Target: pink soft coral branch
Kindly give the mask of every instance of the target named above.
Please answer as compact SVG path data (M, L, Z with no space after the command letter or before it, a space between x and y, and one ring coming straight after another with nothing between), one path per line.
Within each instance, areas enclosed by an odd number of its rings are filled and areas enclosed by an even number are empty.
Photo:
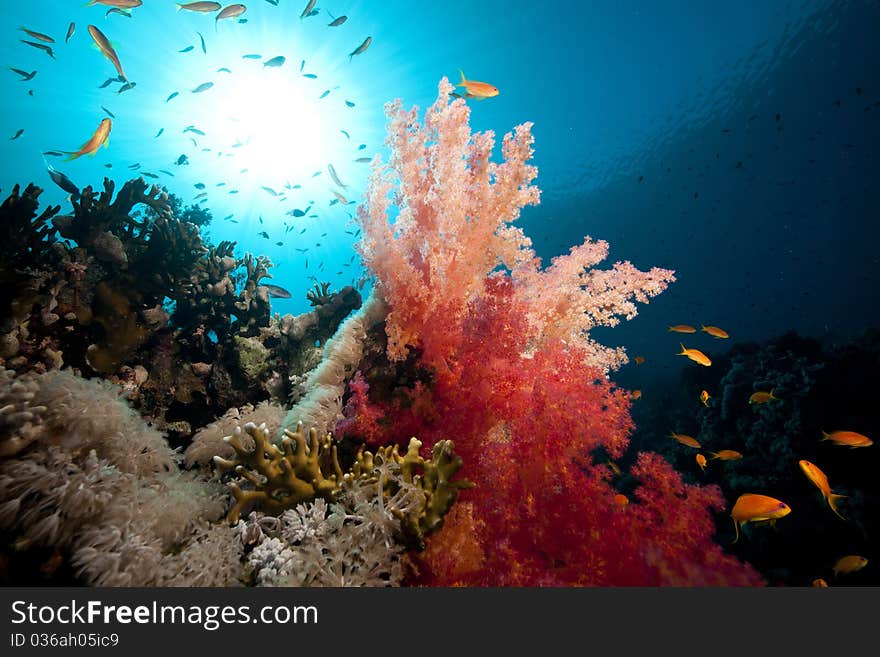
M609 271L594 268L607 256L608 243L588 239L543 270L528 237L514 224L524 206L539 204L540 190L532 184L538 169L529 163L533 153L532 124L524 123L503 137L501 163L490 162L495 137L491 131L472 134L469 127L469 109L463 99L449 101L453 88L445 77L439 83L437 101L426 111L424 125L419 125L417 107L405 112L399 100L385 106L389 121L387 142L392 154L388 165L375 165L365 203L357 211L364 235L358 247L367 267L377 276L377 292L388 302L390 310L386 322L389 359L402 360L413 345L422 348L424 360L441 368L453 360L462 339L464 318L475 300L485 296L487 277L501 265L511 271L532 333L531 348L556 339L583 348L587 363L606 372L627 362L623 348L607 348L590 340L589 330L596 326L613 326L636 315L635 301L645 303L675 279L672 271L656 268L644 273L628 262L616 263ZM398 210L392 224L390 216L393 205Z

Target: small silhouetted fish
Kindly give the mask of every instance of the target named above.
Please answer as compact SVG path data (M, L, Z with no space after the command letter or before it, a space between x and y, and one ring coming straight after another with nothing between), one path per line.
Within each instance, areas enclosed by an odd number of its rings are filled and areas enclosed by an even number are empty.
M198 129L193 126L189 126L182 131L184 132L191 132L197 134L201 136L205 136L206 133Z
M135 87L137 83L135 82L127 82L127 83L121 86L117 92L117 94L120 94L131 89Z
M155 179L158 179L159 176L153 173L149 172L143 172L142 170L141 175L143 176Z
M202 190L205 188L205 184L200 182L199 183L195 183L194 186L197 189Z
M129 165L128 168L131 169L135 170L139 168L140 168L141 164L139 163L134 163L136 164Z
M326 26L333 27L341 25L346 22L347 16L343 15L335 19ZM329 15L333 18L332 14Z
M267 288L270 297L279 298L291 298L291 293L285 289L279 286L270 284L261 283L260 286ZM281 245L280 241L278 244Z
M65 43L68 43L71 37L74 35L75 31L75 23L71 22L68 29L65 40Z
M110 168L114 167L113 166L111 163L108 163L104 164L104 167L109 169Z
M349 140L350 138L350 134L345 130L340 130L341 133L345 135Z
M228 220L234 217L234 213L232 214L230 214L223 218L224 221Z
M240 192L237 190L231 190L227 193L232 194L237 194Z
M98 87L101 88L105 88L111 84L117 81L117 78L113 77L115 78L109 78L103 83Z
M372 158L368 157L361 157L354 160L354 161L358 163L367 163L371 162ZM639 180L641 183L641 181L643 177L640 176Z
M217 187L221 187L226 185L228 183L224 182L220 182L215 185Z
M308 74L303 74L303 77L314 79L318 77L316 74L312 74L310 73Z
M248 19L239 19L237 22L240 24L244 24L248 22Z
M314 8L317 0L308 0L306 7L303 10L300 17L301 19L310 16L312 11Z
M55 59L54 52L51 47L47 46L44 44L34 42L26 40L21 40L22 42L44 51L52 58Z
M63 190L71 194L74 200L78 198L80 194L78 187L63 173L55 169L47 163L47 169L52 180L54 182Z
M284 64L287 59L283 56L276 56L264 62L263 65L265 67L278 67Z
M351 62L353 56L361 54L367 50L370 45L372 41L372 37L368 36L359 46L348 55Z
M154 138L158 138L164 131L164 128L160 128L158 132L157 133Z
M167 102L179 95L179 92L172 92L167 98L165 102Z
M51 151L46 151L41 154L44 155L53 156L57 157L65 154L59 151L49 150Z
M366 148L366 144L361 144L358 146L358 150L362 150Z
M300 233L301 234L305 233L307 229L305 229L305 228L301 230Z
M258 217L258 222L261 224L263 224L263 221L261 216Z
M229 68L223 67L222 67L217 70L218 74L220 72L230 73L231 74L232 72Z
M23 27L18 28L23 31L33 38L34 38L47 43L55 43L54 39L48 35L33 31Z
M274 6L278 6L278 1L280 0L267 0L265 1Z
M781 113L776 113L775 117L775 121L778 122L782 121L781 120Z
M275 190L270 187L264 186L262 186L262 189L274 196L276 196L279 194Z
M295 209L291 212L292 216L297 217L301 217L305 216L308 212L311 206L309 206L303 211L304 210Z
M262 56L258 54L247 54L242 56L242 58L247 59L261 59Z
M102 105L101 107L104 112L106 112L108 116L112 117L110 118L115 118L115 116L112 112Z
M192 90L192 93L200 93L210 89L214 86L214 82L206 82L199 85L199 86Z
M192 51L194 48L195 47L191 45L186 47L185 48L178 51L180 53L184 53Z
M349 107L354 107L355 105L355 103L351 101L347 100L345 100L345 104Z
M159 172L165 174L169 176L174 177L174 175L172 172L165 170L159 170Z
M194 198L194 200L195 200L206 197L207 196L207 192L201 192L201 193L196 195Z
M283 242L281 241L279 241L275 243L277 246L283 246Z
M322 99L327 96L330 92L329 88L328 90L326 90L320 95L319 99Z
M32 79L38 72L35 70L29 73L25 71L10 67L9 66L10 70L14 72L22 77L22 81L28 81Z
M131 18L133 14L117 7L115 7L108 10L105 14L105 19L109 17L110 14L117 14L125 16Z
M259 231L261 232L257 233L259 235L265 238L265 239L269 239L269 236L266 231Z
M344 188L348 186L341 182L332 164L328 164L328 170L334 182L339 186Z
M188 159L188 158L185 154L181 154L174 164L179 165L184 165L189 164Z
M13 137L10 138L10 140L14 140L18 138L24 133L24 129L18 129Z
M321 172L320 170L313 173L311 177L314 178L322 174L322 170Z
M199 31L196 33L200 36L201 46L204 54L206 54L206 46L204 38Z
M638 183L639 181L640 183L644 180L644 176L642 175L640 175L638 179Z

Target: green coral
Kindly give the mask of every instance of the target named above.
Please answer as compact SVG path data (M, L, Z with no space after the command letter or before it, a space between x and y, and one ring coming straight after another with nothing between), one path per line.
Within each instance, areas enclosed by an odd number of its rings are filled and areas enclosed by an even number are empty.
M236 335L234 338L236 361L241 372L250 380L256 380L265 373L269 366L270 351L265 347L259 339L255 338L247 338Z
M306 437L301 421L294 432L284 430L280 447L273 443L265 424L248 423L223 439L236 451L232 460L215 456L214 461L221 469L234 471L240 478L229 485L235 501L226 518L232 523L237 523L242 513L256 507L268 513L277 515L300 504L320 498L333 502L344 486L354 482L375 484L389 510L400 522L405 542L422 550L425 536L442 527L444 517L458 498L459 491L475 485L465 480L452 480L463 464L450 439L434 444L431 459L427 460L420 455L422 443L415 438L411 438L407 451L401 455L397 445L381 448L374 454L361 447L354 464L347 474L343 474L332 435L328 433L321 438L313 427ZM400 499L403 487L420 496L422 502L403 510L395 507L393 500ZM400 472L398 476L389 476L388 466ZM252 441L252 446L245 442L247 435Z

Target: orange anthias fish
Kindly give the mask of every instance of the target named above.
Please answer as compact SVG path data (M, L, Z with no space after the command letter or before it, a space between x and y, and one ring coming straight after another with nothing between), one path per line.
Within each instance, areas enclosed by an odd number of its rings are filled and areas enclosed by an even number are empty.
M848 431L836 431L829 434L823 431L822 434L823 436L822 441L830 441L836 444L852 448L872 446L873 441L865 435L856 432Z
M696 461L699 467L705 472L707 461L706 457L702 454L698 453L696 456Z
M682 351L675 355L685 355L691 360L703 366L711 366L711 361L702 351L695 349L688 349L681 343Z
M672 432L669 436L682 444L699 449L701 445L696 439L688 435Z
M483 100L487 98L494 97L499 94L499 90L494 86L488 83L471 80L466 79L465 75L460 69L461 81L454 86L458 86L464 87L466 92L463 97L466 98L472 98L478 100Z
M868 564L868 559L862 556L856 555L849 555L841 558L835 563L832 570L836 578L841 574L848 574L864 568Z
M843 520L846 520L839 512L836 505L837 500L845 498L846 496L832 493L827 477L823 471L814 464L807 460L802 459L798 462L801 469L807 477L820 491L834 513Z
M728 333L724 330L716 326L711 326L701 325L701 331L705 332L717 338L725 339L730 337Z
M641 365L645 362L645 358L641 356L637 356L633 359L637 365Z
M70 156L65 159L68 161L78 158L85 154L94 155L101 146L107 147L112 126L112 122L110 118L104 118L90 139L76 152L64 152Z
M699 397L704 406L708 407L708 404L709 394L706 390L702 390Z
M828 586L827 582L822 578L818 578L813 580L812 585L813 587L820 588L827 588Z
M111 61L119 74L122 78L127 80L117 55L114 49L104 34L94 25L89 25L88 30L94 41L106 58Z
M629 499L625 495L621 494L615 494L613 499L615 504L619 507L624 507L628 505Z
M787 504L775 498L758 494L744 494L739 496L732 510L731 515L735 525L736 536L733 542L737 542L739 535L739 529L748 522L774 521L789 514L792 510Z
M642 391L639 389L632 391L631 398L634 400L640 399L642 395Z
M669 332L685 333L689 334L697 332L693 326L682 324L678 325L670 326L668 329Z
M725 461L735 460L739 460L743 457L742 453L737 451L728 449L724 449L717 452L710 452L713 459L717 459Z
M773 393L775 389L775 387L768 392L764 391L757 391L751 394L748 401L749 404L763 404L768 402L772 400L778 400L779 398L775 397Z

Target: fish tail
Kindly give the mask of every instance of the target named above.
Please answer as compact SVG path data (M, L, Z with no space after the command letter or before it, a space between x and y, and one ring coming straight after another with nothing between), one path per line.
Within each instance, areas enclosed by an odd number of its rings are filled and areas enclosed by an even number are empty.
M832 511L839 517L844 520L847 519L837 510L837 501L846 497L845 495L833 494L828 494L827 499L828 503Z
M821 431L823 437L821 440L821 441L825 441L830 439L830 434L829 434L823 430L822 433Z
M733 542L734 543L738 542L739 536L739 524L734 518L735 534L735 538Z

